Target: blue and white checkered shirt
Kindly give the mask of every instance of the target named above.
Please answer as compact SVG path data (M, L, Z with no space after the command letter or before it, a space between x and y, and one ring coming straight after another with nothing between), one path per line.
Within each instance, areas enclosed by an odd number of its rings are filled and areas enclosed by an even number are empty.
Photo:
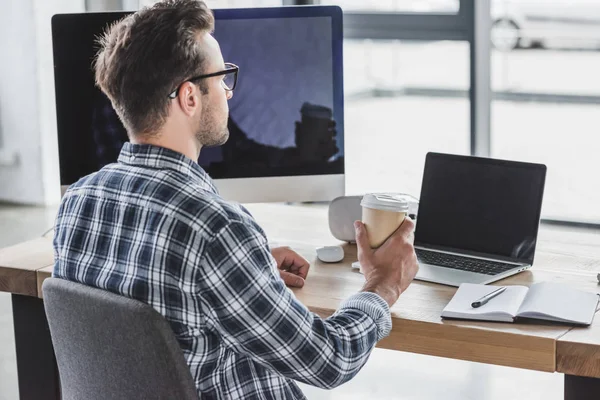
M323 319L309 311L285 285L280 277L263 231L243 207L223 200L218 194L211 180L197 163L180 154L163 148L125 143L118 161L82 179L70 187L63 199L56 222L54 245L56 263L53 276L96 287L139 300L151 305L168 320L181 346L202 399L305 399L295 380L323 388L333 388L351 379L364 365L377 341L387 335L392 327L389 308L383 299L374 293L360 293L349 297L332 317Z

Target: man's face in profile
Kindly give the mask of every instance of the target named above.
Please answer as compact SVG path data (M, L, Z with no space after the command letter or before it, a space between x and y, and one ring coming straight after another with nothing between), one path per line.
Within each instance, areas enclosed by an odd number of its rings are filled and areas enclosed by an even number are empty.
M204 79L202 83L207 90L202 99L202 111L198 118L198 123L196 131L196 138L203 147L219 146L225 143L229 137L229 133L227 125L229 109L228 106L228 100L232 98L233 93L225 89L223 83L224 75ZM218 42L208 33L204 33L199 36L199 44L205 53L206 57L206 66L205 73L208 74L221 71L225 69L225 65Z

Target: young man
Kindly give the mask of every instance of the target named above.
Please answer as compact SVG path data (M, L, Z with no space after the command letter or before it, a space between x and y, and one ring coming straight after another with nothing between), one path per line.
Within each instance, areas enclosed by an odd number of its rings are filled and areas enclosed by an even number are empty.
M210 34L215 20L203 1L179 0L159 3L127 17L110 28L101 40L101 47L94 65L97 83L110 100L127 131L131 143L124 144L117 163L111 164L73 184L63 198L56 224L54 247L56 260L54 276L115 292L150 304L168 320L182 348L202 399L304 399L294 380L324 388L333 388L349 380L363 367L377 341L389 334L391 326L390 308L414 278L417 268L412 239L413 222L409 220L378 250L370 249L363 224L357 223L358 254L367 280L362 291L346 300L334 316L324 320L307 310L284 285L302 287L310 266L307 261L288 248L269 249L264 232L244 208L220 198L208 175L195 163L203 146L222 145L227 139L228 99L232 98L238 68L223 61L218 43Z

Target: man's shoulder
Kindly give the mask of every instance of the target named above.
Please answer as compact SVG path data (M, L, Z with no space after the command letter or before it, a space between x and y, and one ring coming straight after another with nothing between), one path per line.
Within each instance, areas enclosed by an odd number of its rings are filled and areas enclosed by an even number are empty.
M126 201L155 211L174 218L188 226L193 230L211 236L216 234L229 225L239 223L252 226L256 229L260 229L248 211L237 203L225 200L201 182L167 170L156 171L148 170L133 171L118 164L112 164L106 166L99 171L82 178L77 182L70 186L65 197L89 196L95 198L112 199L119 202Z
M169 191L173 189L173 180L182 178L179 174L167 172L167 176L160 180L163 186L154 190L152 196L172 208L172 212L179 215L193 230L214 235L229 225L238 223L255 226L259 229L250 213L238 203L229 201L223 198L204 183L194 179L190 179L185 182L180 181L176 182L177 188L174 194L169 195Z

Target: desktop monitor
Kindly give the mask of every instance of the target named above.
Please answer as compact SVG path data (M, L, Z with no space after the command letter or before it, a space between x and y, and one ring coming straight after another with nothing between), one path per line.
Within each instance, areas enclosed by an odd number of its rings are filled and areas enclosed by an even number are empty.
M222 146L202 149L198 162L214 180L223 198L243 202L308 201L327 201L344 194L344 126L342 54L342 13L340 7L318 6L214 10L215 22L214 37L218 40L225 60L240 66L238 83L229 105L229 141ZM126 132L106 96L95 86L92 62L98 48L97 39L109 25L129 14L125 12L54 15L52 22L52 30L61 187L64 191L70 184L116 160L123 143L128 140Z

